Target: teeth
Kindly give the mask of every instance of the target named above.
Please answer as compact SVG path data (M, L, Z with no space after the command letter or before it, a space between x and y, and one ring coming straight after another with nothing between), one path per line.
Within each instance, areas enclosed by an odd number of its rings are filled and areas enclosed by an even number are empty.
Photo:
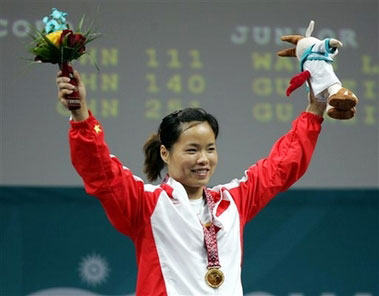
M200 175L204 175L207 174L208 170L204 169L202 170L195 170L196 173Z

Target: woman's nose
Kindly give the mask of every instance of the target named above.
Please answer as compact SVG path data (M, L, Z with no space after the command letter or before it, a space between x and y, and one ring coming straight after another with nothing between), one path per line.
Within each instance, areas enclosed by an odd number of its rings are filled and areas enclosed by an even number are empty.
M206 151L202 152L199 154L198 163L203 164L207 164L209 161L209 159L206 152L204 152Z

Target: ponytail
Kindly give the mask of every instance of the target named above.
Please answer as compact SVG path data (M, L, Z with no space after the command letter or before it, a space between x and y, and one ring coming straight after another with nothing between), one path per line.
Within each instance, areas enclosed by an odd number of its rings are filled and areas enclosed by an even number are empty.
M164 167L164 163L160 155L160 149L161 143L158 134L152 134L148 139L144 145L143 149L145 156L144 167L144 171L149 181L154 181L161 176L160 172Z

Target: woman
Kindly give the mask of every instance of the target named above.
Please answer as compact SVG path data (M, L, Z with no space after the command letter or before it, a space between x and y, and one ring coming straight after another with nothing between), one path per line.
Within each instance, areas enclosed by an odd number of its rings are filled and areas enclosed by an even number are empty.
M218 160L216 142L218 127L216 119L202 109L186 109L169 114L162 121L157 134L149 138L144 147L145 155L145 171L150 181L157 179L165 166L168 173L163 183L158 186L147 184L137 177L114 156L110 154L104 139L103 128L87 108L85 87L76 71L81 108L72 112L71 128L69 133L72 163L83 179L87 193L96 196L102 204L111 223L121 232L129 236L135 244L138 268L137 295L242 295L241 270L244 225L278 193L287 189L303 175L310 161L320 131L326 104L318 103L311 94L308 107L293 123L292 129L275 143L268 157L248 168L243 178L209 189L205 187L214 173ZM58 73L58 99L67 107L64 96L72 92L74 88L65 77Z

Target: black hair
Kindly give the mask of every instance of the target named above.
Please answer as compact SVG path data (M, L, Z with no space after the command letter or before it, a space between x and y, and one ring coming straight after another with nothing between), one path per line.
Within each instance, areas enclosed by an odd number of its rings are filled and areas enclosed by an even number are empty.
M146 174L149 181L154 181L161 176L160 172L164 168L165 164L160 155L160 146L164 145L167 150L170 151L179 138L183 130L183 124L191 122L208 122L213 131L216 139L219 132L219 128L217 120L214 116L208 113L203 108L187 108L185 109L173 112L163 118L161 123L158 129L158 133L151 135L144 145L143 150L145 155L144 168L144 173Z

